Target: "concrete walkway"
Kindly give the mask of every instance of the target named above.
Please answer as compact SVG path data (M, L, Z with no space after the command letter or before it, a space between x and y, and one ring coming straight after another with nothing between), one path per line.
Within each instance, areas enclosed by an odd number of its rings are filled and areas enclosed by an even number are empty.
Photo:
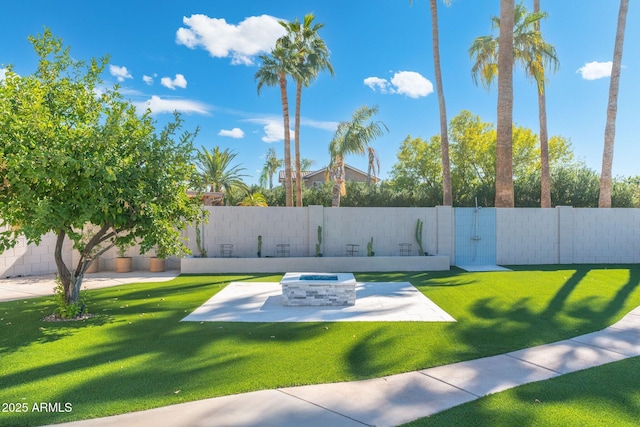
M54 273L47 275L18 277L0 279L0 301L5 301L49 295L53 295L53 290L56 286ZM177 277L180 273L177 269L164 272L156 273L151 273L147 271L136 271L128 273L101 272L97 273L85 274L82 286L82 289L96 289L130 283L152 282L167 281Z
M520 385L640 355L640 306L617 323L603 330L562 341L500 355L370 380L275 389L209 399L109 417L62 424L57 426L106 427L141 425L172 426L264 426L291 427L303 425L307 427L344 426L394 426L433 414L468 401ZM25 292L22 288L17 289L5 279L0 281L0 301L14 292ZM105 286L123 283L119 274L114 282L104 278L95 282ZM39 287L34 285L28 290L33 295ZM146 279L158 280L160 276Z

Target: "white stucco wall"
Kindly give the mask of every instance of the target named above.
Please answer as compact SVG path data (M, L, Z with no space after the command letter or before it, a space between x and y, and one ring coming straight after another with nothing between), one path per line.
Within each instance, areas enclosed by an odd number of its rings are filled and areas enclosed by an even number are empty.
M376 256L398 256L400 243L412 243L412 255L417 255L415 232L417 219L424 221L423 240L425 252L448 256L452 264L455 259L455 209L447 207L423 208L325 208L318 205L305 208L261 207L206 207L210 214L210 222L204 226L203 241L209 257L220 257L220 244L233 244L233 258L257 258L257 235L263 236L262 257L275 257L277 244L289 244L290 257L306 257L315 255L318 224L323 227L322 253L326 257L341 257L345 255L347 243L360 244L360 256L366 256L368 240L373 236ZM640 209L608 209L558 207L549 209L528 208L496 209L496 260L498 264L613 263L640 263ZM55 235L47 234L39 245L27 245L23 239L15 247L0 254L0 277L8 277L52 273L56 271L54 260ZM134 270L148 270L148 255L140 256L135 247L128 252L134 258ZM195 230L192 224L182 233L189 247L197 256ZM103 255L101 261L101 270L114 270L115 249ZM64 257L69 266L75 258L70 243L66 242ZM180 268L180 260L172 258L168 260L168 269Z

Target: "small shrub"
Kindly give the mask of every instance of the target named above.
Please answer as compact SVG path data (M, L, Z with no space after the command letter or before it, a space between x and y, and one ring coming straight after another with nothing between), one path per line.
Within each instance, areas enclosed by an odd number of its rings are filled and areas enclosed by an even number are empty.
M87 313L86 304L86 292L81 292L79 302L67 303L64 292L64 288L59 278L56 276L56 285L54 289L54 300L56 307L54 310L54 314L60 318L65 319L73 319L81 316Z

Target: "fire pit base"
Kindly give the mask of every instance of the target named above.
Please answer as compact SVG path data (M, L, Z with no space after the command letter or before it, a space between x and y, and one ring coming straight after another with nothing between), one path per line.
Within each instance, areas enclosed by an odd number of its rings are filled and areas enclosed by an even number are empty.
M283 305L288 306L346 306L355 304L355 290L356 282L353 273L286 273L280 283L282 286L282 297Z

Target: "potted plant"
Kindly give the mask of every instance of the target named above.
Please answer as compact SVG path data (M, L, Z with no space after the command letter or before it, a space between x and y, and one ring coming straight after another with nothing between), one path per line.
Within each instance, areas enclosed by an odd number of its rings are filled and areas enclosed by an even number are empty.
M132 246L131 243L125 242L121 242L116 244L117 252L117 256L115 260L115 269L117 273L126 273L132 271L132 257L127 256L127 251L130 246Z
M149 257L149 271L152 272L164 272L166 267L165 258L165 257L160 254L158 248L156 248L155 253L157 255Z
M155 256L154 257L150 257L149 266L149 271L152 272L164 272L166 267L165 258L162 258Z
M367 244L367 256L371 257L375 255L375 253L373 250L373 238L372 236L370 240Z

